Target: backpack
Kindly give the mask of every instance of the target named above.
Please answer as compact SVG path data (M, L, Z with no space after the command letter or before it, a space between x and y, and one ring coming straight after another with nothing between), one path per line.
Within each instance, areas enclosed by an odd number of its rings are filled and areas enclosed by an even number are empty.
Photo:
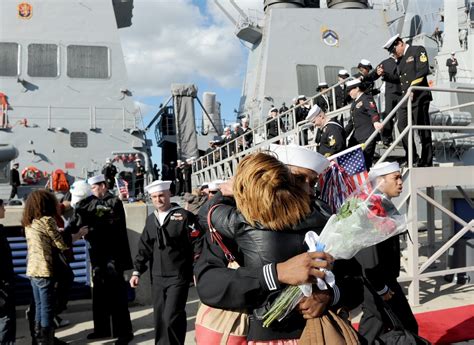
M53 191L66 192L68 191L70 187L65 172L60 169L58 169L54 171L52 178L52 187Z

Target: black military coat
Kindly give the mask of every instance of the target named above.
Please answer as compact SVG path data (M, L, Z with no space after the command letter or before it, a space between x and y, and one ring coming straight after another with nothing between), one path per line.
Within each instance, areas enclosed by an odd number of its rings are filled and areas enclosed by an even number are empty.
M365 94L361 94L360 97L354 100L351 106L351 116L348 123L345 128L346 135L348 135L354 130L353 137L359 144L366 141L375 130L373 123L379 121L380 117L376 106L371 96Z
M68 226L65 231L69 233L74 233L78 231L80 227L87 225L89 228L89 234L85 237L90 244L89 252L91 263L93 267L102 266L106 265L113 261L117 271L123 271L133 268L127 233L125 213L122 201L110 193L107 193L104 198L100 199L94 196L91 196L79 202L76 208Z
M343 151L346 147L346 138L344 128L338 122L331 120L320 130L321 134L319 144L318 152L326 157L328 157L339 152Z
M330 94L326 94L324 95L320 95L315 99L315 103L320 107L322 111L327 112L331 111L333 108L332 102L332 98Z
M385 91L386 99L390 95L401 96L402 92L401 91L400 79L398 71L398 65L396 59L389 57L381 62L384 72L382 79L385 83Z
M398 66L399 70L402 93L404 95L410 86L429 86L427 76L430 72L428 58L425 48L421 46L409 46L404 55L400 60ZM414 102L421 98L425 99L425 96L431 100L431 91L415 91L413 99Z
M191 279L194 259L199 256L201 249L201 241L202 233L196 218L192 213L174 204L161 226L154 212L147 217L145 226L138 245L138 252L135 258L134 264L135 270L141 274L147 270L147 263L149 263L152 275L161 277L165 276L179 276L185 279Z

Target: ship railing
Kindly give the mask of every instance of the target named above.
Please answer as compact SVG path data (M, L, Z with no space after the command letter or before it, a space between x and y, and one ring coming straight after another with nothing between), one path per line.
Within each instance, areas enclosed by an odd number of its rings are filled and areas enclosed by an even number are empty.
M53 131L56 127L54 121L57 120L82 121L88 119L90 131L98 129L97 122L97 118L101 121L115 121L120 120L122 125L122 130L128 130L137 128L136 118L135 114L131 113L124 107L105 107L91 106L87 107L69 106L57 106L49 105L45 106L27 105L22 105L10 104L10 109L5 110L5 115L11 126L19 121L28 120L46 120L48 129ZM16 114L20 113L19 110L40 110L40 113L18 116L11 116L12 111ZM57 111L62 111L60 116L53 114ZM132 115L133 119L126 115Z
M423 91L474 94L474 90L467 89L434 88L415 86L409 88L406 94L397 105L387 116L381 124L386 125L390 120L405 103L407 107L408 125L398 136L376 163L383 162L401 141L403 137L408 136L408 147L407 168L404 172L404 193L396 205L398 209L407 208L407 217L411 220L408 224L408 232L412 241L407 241L407 259L405 267L406 273L398 279L403 282L409 282L408 295L409 302L413 305L418 305L420 301L420 281L425 279L470 272L474 271L474 267L466 261L461 267L449 268L441 270L428 270L433 263L459 243L461 239L474 231L474 219L466 220L445 207L446 201L440 203L435 198L435 187L456 187L460 194L460 198L465 200L467 204L474 208L472 187L474 187L474 166L460 166L417 168L413 166L414 154L413 150L414 130L448 131L451 140L474 137L474 126L430 125L417 125L413 123L412 112L412 99L411 95L413 91ZM428 258L420 266L420 259L418 231L420 222L418 218L418 196L426 202L427 212L427 238ZM435 252L435 207L443 216L443 237L442 244ZM436 111L441 112L472 106L473 101ZM376 139L378 132L374 132L364 145L366 146ZM469 134L457 136L453 139L452 132L470 132ZM454 222L463 227L458 231L454 232ZM470 188L470 195L463 189ZM474 143L471 139L471 148Z
M454 208L453 199L461 199L474 209L474 166L457 166L449 165L437 167L427 167L419 168L413 166L413 145L408 146L408 160L407 167L402 170L404 185L403 194L393 202L402 213L407 213L409 240L406 241L406 260L402 260L404 270L398 281L409 283L408 290L408 298L411 305L418 305L420 301L420 282L427 279L449 275L455 275L474 271L474 266L468 262L453 264L448 262L443 269L430 266L445 254L455 249L459 250L469 250L465 237L474 232L474 220L465 214L457 214L448 208ZM407 93L397 105L388 115L382 123L384 125L393 118L399 109L406 104L408 115L408 124L378 161L383 162L400 142L404 136L408 136L409 143L413 142L415 130L426 130L443 131L451 135L455 132L469 132L465 135L459 135L455 138L473 137L474 133L474 126L430 125L414 125L412 118L412 100L410 96L413 90L425 90L433 92L463 93L474 94L474 90L468 89L433 88L423 87L411 87ZM242 157L256 150L264 150L272 143L289 143L292 136L300 137L300 132L310 124L302 122L293 129L274 138L259 142L255 146L226 158L218 163L205 167L193 175L193 183L196 185L219 178L230 178L235 173L238 163ZM426 239L420 240L419 235L419 228L425 221L418 217L419 200L426 202ZM435 208L442 214L442 241L436 241L435 229L440 228L435 221ZM452 107L442 109L436 112L450 111L470 106L473 102L465 102ZM427 259L423 258L419 248L421 243L427 247L428 251ZM442 201L436 200L435 187L441 188ZM365 146L375 139L378 133L374 132L364 145ZM335 117L341 114L344 110L340 109L327 115ZM460 230L455 231L455 224L459 224Z
M303 138L302 129L306 130L310 125L305 119L297 123L296 118L297 109L307 105L314 106L316 98L323 94L331 94L333 108L336 107L336 99L335 88L355 78L350 77L337 83L328 88L325 92L319 92L301 104L296 105L290 109L281 113L274 118L268 119L263 123L243 134L227 142L205 155L197 159L193 164L193 173L197 173L204 169L208 169L213 165L223 161L222 157L227 158L243 152L248 153L250 148L246 143L246 138L252 137L253 146L261 142L269 142L292 143L300 145L304 143ZM277 121L277 136L274 138L269 138L267 128L275 121ZM328 113L328 115L334 117L346 113L349 109L349 105Z
M231 177L235 174L238 163L244 156L257 150L267 150L271 144L295 144L300 145L304 144L302 132L313 126L309 121L305 120L300 122L293 128L289 130L279 132L278 136L271 138L264 136L259 136L254 130L247 132L258 136L250 148L243 145L243 149L238 148L232 151L238 141L239 137L198 159L192 163L193 174L192 177L192 183L194 187L201 185L205 182L209 182L218 179L226 179ZM345 113L350 109L349 105L326 114L328 118L336 118Z

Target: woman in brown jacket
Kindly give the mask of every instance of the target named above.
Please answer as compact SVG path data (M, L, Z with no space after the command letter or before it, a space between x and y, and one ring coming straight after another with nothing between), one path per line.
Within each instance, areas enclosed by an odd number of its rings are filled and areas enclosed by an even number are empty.
M57 212L57 199L52 193L45 190L38 190L31 193L27 199L22 218L22 224L25 229L28 251L26 276L30 277L35 303L35 328L40 328L40 333L38 339L38 344L53 344L54 334L54 326L53 322L54 312L54 306L53 251L53 247L57 248L62 251L68 248L61 236L58 229L55 219Z

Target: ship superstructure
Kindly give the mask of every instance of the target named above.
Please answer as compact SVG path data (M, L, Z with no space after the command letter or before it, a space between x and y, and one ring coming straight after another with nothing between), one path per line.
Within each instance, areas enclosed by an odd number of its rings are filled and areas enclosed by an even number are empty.
M151 141L145 139L142 129L141 116L132 99L132 91L129 87L118 30L131 25L133 0L119 1L106 0L74 1L28 1L2 0L0 6L0 91L3 95L0 129L0 143L13 144L19 151L18 161L21 170L31 167L41 172L42 178L34 185L43 186L52 172L60 168L72 179L89 177L100 172L107 158L113 158L121 171L132 170L134 159L141 158L149 172ZM5 163L2 167L1 196L7 199L9 191L8 180L10 165ZM20 188L20 197L28 192L28 188Z

